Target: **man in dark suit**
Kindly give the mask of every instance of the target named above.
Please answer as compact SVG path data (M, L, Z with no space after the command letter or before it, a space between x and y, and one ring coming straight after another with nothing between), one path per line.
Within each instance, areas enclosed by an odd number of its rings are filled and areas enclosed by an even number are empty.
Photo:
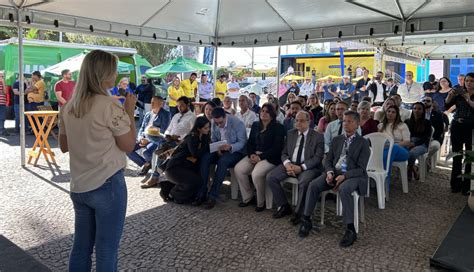
M320 174L322 170L322 160L324 153L324 139L322 135L310 128L310 116L308 112L304 111L300 111L296 116L295 121L295 129L288 131L286 140L281 157L282 163L272 170L267 175L267 181L272 191L274 199L278 207L277 212L273 214L273 218L281 218L292 213L291 205L288 202L281 184L282 181L289 177L296 177L299 183L298 188L299 195L295 213L291 220L294 225L298 224L303 211L306 192L308 187L309 182Z
M434 130L433 136L428 149L428 158L435 154L440 148L444 140L445 124L443 118L443 114L438 110L434 108L433 103L433 99L429 96L425 96L422 100L425 106L425 118L430 121L432 126ZM427 166L432 167L430 164L431 160L427 160L429 165Z
M372 106L382 106L384 101L387 99L387 88L386 84L382 82L383 76L383 72L379 71L378 71L374 79L368 87L369 93L369 97L371 97L373 102Z
M389 96L393 96L393 95L397 94L398 88L397 84L394 82L393 78L388 78L387 81L387 88L386 90Z
M325 172L310 183L306 197L303 220L299 230L299 237L306 237L312 228L311 215L322 192L332 189L339 192L343 208L343 223L347 226L346 231L340 243L340 247L349 247L357 238L354 225L354 204L352 194L356 190L362 195L366 195L368 184L368 176L366 170L370 154L369 143L363 137L356 133L360 119L358 112L348 111L344 113L343 124L345 133L334 138L325 162Z

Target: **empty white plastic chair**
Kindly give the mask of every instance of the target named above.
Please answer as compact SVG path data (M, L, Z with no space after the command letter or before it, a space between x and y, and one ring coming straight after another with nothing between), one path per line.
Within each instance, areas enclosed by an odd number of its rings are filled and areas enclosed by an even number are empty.
M385 203L386 193L389 189L386 180L388 173L388 167L384 167L384 151L387 142L389 143L388 147L387 160L388 162L390 160L394 142L392 138L388 135L384 133L376 132L378 133L373 133L363 136L370 142L371 150L371 155L368 164L367 168L367 172L369 179L373 179L375 181L377 192L378 205L379 209L385 209ZM370 196L370 183L368 188L368 196Z

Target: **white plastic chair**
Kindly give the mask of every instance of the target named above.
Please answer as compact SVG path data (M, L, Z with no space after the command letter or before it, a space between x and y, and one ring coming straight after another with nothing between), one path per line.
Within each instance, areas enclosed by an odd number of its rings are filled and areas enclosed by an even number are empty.
M384 151L387 141L389 144L387 156L389 162L394 142L392 138L386 134L378 132L377 133L373 133L363 136L370 142L372 151L370 159L367 168L367 173L369 177L369 182L371 178L375 181L377 192L378 205L379 209L385 209L385 201L386 193L389 189L386 180L388 173L388 167L384 167ZM370 196L370 183L368 188L368 196Z
M426 178L427 172L427 166L428 152L417 157L418 163L419 161L420 180L422 182L424 182ZM434 132L434 128L432 126L431 129L431 135L429 143L432 141ZM429 146L428 144L428 148L429 150Z
M370 184L368 184L368 189L365 195L360 196L356 190L352 193L354 204L354 225L357 234L359 231L359 219L362 224L365 220L364 197L368 196ZM336 195L337 199L336 204L336 215L341 216L343 207L342 206L342 202L339 193L332 190L328 190L321 193L321 219L320 224L324 226L325 203L326 198L327 194L331 193ZM371 148L369 158L369 162L371 161L373 152ZM360 217L358 216L360 211ZM367 181L369 182L370 177Z
M357 191L354 191L352 194L354 202L354 225L357 234L359 231L359 219L361 223L365 222L364 200L364 196L361 197ZM339 193L332 190L328 190L321 193L321 220L320 224L324 226L325 203L326 197L329 193L333 194L337 196L336 209L336 215L341 216L342 214L342 202L340 198ZM360 212L360 219L359 216L359 210Z
M231 199L236 200L238 199L238 195L239 189L238 182L235 175L234 168L229 168L230 175L231 191ZM216 166L215 164L211 164L210 167L209 175L209 179L211 179L211 177L214 177L215 173Z
M292 185L292 205L295 206L297 205L298 197L298 179L293 177L289 177L282 181L282 183L291 183ZM271 190L267 182L266 184L265 196L266 200L266 208L268 209L272 209L273 205L273 195Z

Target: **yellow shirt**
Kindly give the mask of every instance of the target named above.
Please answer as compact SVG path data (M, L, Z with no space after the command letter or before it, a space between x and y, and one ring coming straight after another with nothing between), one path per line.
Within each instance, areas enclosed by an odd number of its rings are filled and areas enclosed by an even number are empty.
M183 90L184 91L184 95L188 97L189 98L194 98L194 91L197 89L198 85L197 81L195 80L191 83L192 82L188 79L181 81L180 86Z
M180 98L180 97L185 95L183 90L181 87L178 89L174 88L174 86L169 86L168 91L168 103L169 107L175 107L177 106L177 102L176 100ZM175 100L171 100L173 99L171 98L172 96Z
M227 82L221 82L219 79L216 83L215 87L216 93L216 97L218 97L222 102L224 98L227 90ZM221 93L223 94L218 94Z
M31 102L39 103L44 102L45 92L46 85L45 84L43 80L41 79L34 84L34 86L38 91L38 93L35 93L31 92L27 95L28 101L28 102L32 103Z

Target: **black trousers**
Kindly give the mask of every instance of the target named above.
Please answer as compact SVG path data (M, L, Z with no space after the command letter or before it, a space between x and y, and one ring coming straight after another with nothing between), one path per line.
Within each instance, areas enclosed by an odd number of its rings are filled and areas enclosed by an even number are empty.
M472 132L473 126L469 124L464 123L460 123L454 120L451 125L451 136L452 152L459 152L463 150L472 150ZM458 176L462 174L462 160L463 160L461 156L457 156L453 158L451 178L451 188L454 190L462 190L462 192L466 192L470 190L470 180L465 178L463 179ZM465 167L464 173L471 173L471 163L467 163Z
M164 181L160 183L162 191L166 195L170 194L176 201L187 202L194 200L202 182L201 181L201 176L198 169L191 166L187 166L185 162L183 165L179 165L168 168L165 172L166 177L169 181Z

